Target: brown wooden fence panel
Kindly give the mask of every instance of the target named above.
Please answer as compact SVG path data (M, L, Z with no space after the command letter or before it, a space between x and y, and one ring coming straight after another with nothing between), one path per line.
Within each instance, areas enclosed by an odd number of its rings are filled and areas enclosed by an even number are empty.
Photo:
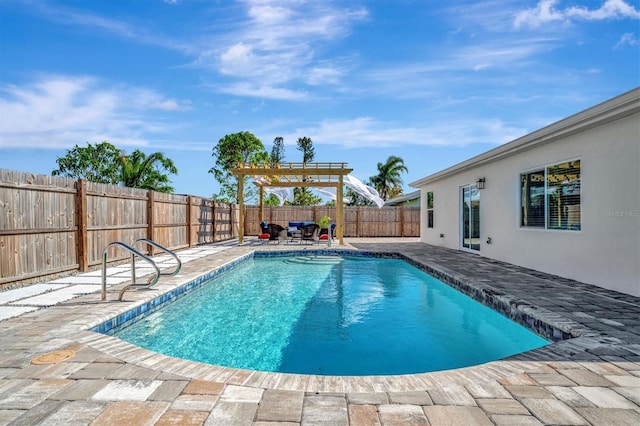
M233 213L237 210L237 206L221 203L216 201L214 204L214 241L220 241L232 238L237 235L237 213ZM236 231L234 236L234 226Z
M5 182L0 188L0 285L11 282L18 276L29 278L37 277L41 274L54 274L76 269L79 265L75 249L77 234L77 226L75 212L76 180L0 169L0 182Z
M420 236L420 207L404 207L404 233L403 237Z
M387 237L400 235L396 214L396 208L392 207L393 208L380 209L377 211L370 209L361 209L360 218L360 232L361 236L376 235L380 237Z
M344 226L343 235L346 237L361 237L360 229L359 224L359 215L361 207L357 206L353 207L344 207Z
M214 217L213 212L214 204L213 200L195 196L192 197L191 222L192 244L202 244L214 242Z
M258 235L261 230L259 224L260 224L259 211L259 206L247 205L245 207L245 218L244 235ZM269 217L267 211L269 206L264 207L265 218Z
M184 195L167 194L154 192L154 215L155 219L154 234L152 240L165 247L172 250L188 247L188 241L187 228L188 222L187 215L188 203L187 205L188 196Z
M88 262L89 266L101 265L103 253L108 244L118 241L131 245L139 238L146 238L148 227L148 191L111 185L86 182L87 190L87 240ZM113 261L126 259L130 254L120 247L111 247L108 251L108 260ZM135 246L138 248L147 248Z

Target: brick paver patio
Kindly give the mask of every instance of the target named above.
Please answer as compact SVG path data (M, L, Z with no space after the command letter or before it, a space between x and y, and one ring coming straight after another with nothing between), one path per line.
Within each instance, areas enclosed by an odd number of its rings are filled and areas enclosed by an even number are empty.
M71 299L46 308L17 310L20 315L0 321L0 424L31 425L131 425L387 425L636 425L640 424L640 299L477 256L433 247L415 241L349 239L347 247L332 247L401 253L413 263L451 278L451 284L500 309L514 307L514 315L540 329L561 337L578 336L511 358L460 370L398 376L336 377L267 373L212 366L155 354L111 337L87 331L98 324L254 250L290 249L287 245L242 245L190 260L177 277L163 278L154 289L128 291L125 302L114 301L121 284L110 286L108 302L101 302L98 292ZM37 356L67 349L68 358L52 363L31 363Z

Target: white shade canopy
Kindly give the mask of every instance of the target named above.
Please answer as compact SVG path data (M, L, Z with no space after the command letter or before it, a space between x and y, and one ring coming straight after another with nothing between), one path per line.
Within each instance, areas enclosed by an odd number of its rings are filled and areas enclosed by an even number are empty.
M384 205L384 201L379 195L378 191L373 187L366 185L353 175L346 175L344 178L344 185L350 188L355 192L373 202L380 208ZM286 201L293 202L293 188L289 187L278 187L276 183L272 183L262 176L255 176L254 181L258 184L263 185L264 191L269 194L274 194L279 200L281 205ZM313 189L318 192L335 200L336 198L335 190L314 187Z
M352 175L346 175L344 178L344 184L351 189L357 193L372 201L380 208L384 205L384 201L379 195L378 191L374 188L363 183L358 179Z
M283 188L264 186L263 188L266 193L275 195L278 199L280 205L283 205L285 201L293 202L294 199L293 188L287 187Z

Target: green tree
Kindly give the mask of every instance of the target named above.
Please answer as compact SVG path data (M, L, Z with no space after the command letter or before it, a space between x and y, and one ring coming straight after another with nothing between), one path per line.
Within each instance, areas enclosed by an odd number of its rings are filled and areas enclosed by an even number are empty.
M239 177L234 176L230 169L237 167L237 163L256 162L265 162L269 161L269 156L262 142L254 135L247 131L225 135L213 149L212 156L216 158L215 165L209 171L220 184L220 193L213 197L221 201L237 203L238 181ZM251 199L255 197L256 190L245 184L245 199ZM244 177L246 183L249 177Z
M379 193L380 197L385 201L391 197L402 193L402 185L401 172L409 172L402 158L395 156L390 156L385 163L377 163L378 174L374 176L370 177L370 181Z
M284 145L284 139L281 137L275 137L270 155L270 161L273 166L284 161L285 156ZM271 206L276 206L280 205L280 200L273 194L269 194L264 200L264 204Z
M313 194L309 188L299 187L295 187L293 193L294 191L294 199L291 205L299 206L303 206L318 205L322 203L322 198Z
M280 200L273 194L269 194L264 200L264 205L271 206L279 206L280 204Z
M130 156L106 141L95 145L88 143L86 147L81 147L77 145L72 149L67 151L66 155L57 159L58 169L52 171L52 175L57 175L77 179L84 179L92 182L125 186L129 187L154 190L169 193L174 191L168 174L177 174L178 171L172 160L166 157L159 151L148 156L140 150L135 150Z
M399 196L402 195L403 191L403 188L399 186L397 187L395 187L391 188L388 194L389 199L391 199Z
M274 140L270 156L270 161L272 164L281 163L283 162L285 157L284 146L284 141L282 137L276 137Z
M73 149L66 151L66 155L55 160L59 168L52 171L52 175L65 177L75 179L82 179L97 183L110 184L119 184L119 159L122 151L106 141L93 145L88 142L86 147L75 145Z
M174 189L170 184L171 182L167 174L177 174L178 170L172 160L166 157L160 152L153 153L148 156L140 150L136 149L132 154L128 155L123 154L119 157L120 165L120 183L125 186L158 191L159 192L172 193Z
M294 188L294 198L293 205L317 205L322 202L322 198L313 194L309 188L303 187ZM303 163L312 162L315 157L315 152L312 140L307 137L302 137L297 140L297 149L303 152ZM307 182L310 178L304 175L302 178L303 182Z
M312 162L315 157L315 151L313 145L313 143L311 139L307 137L302 137L297 140L297 149L303 152L303 163Z

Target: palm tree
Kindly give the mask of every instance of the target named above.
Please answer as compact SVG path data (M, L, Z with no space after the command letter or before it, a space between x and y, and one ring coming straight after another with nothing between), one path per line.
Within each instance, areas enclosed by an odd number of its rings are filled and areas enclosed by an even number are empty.
M135 150L132 154L128 155L122 154L120 157L120 183L124 186L159 191L157 192L173 193L173 188L170 184L171 182L167 174L177 174L178 171L172 160L166 157L160 152L153 153L148 156L143 152L139 150Z
M409 172L402 158L395 156L390 156L385 163L377 163L378 174L374 176L370 177L370 182L376 189L378 191L381 198L386 201L390 197L399 195L402 191L402 180L400 176L402 172Z

